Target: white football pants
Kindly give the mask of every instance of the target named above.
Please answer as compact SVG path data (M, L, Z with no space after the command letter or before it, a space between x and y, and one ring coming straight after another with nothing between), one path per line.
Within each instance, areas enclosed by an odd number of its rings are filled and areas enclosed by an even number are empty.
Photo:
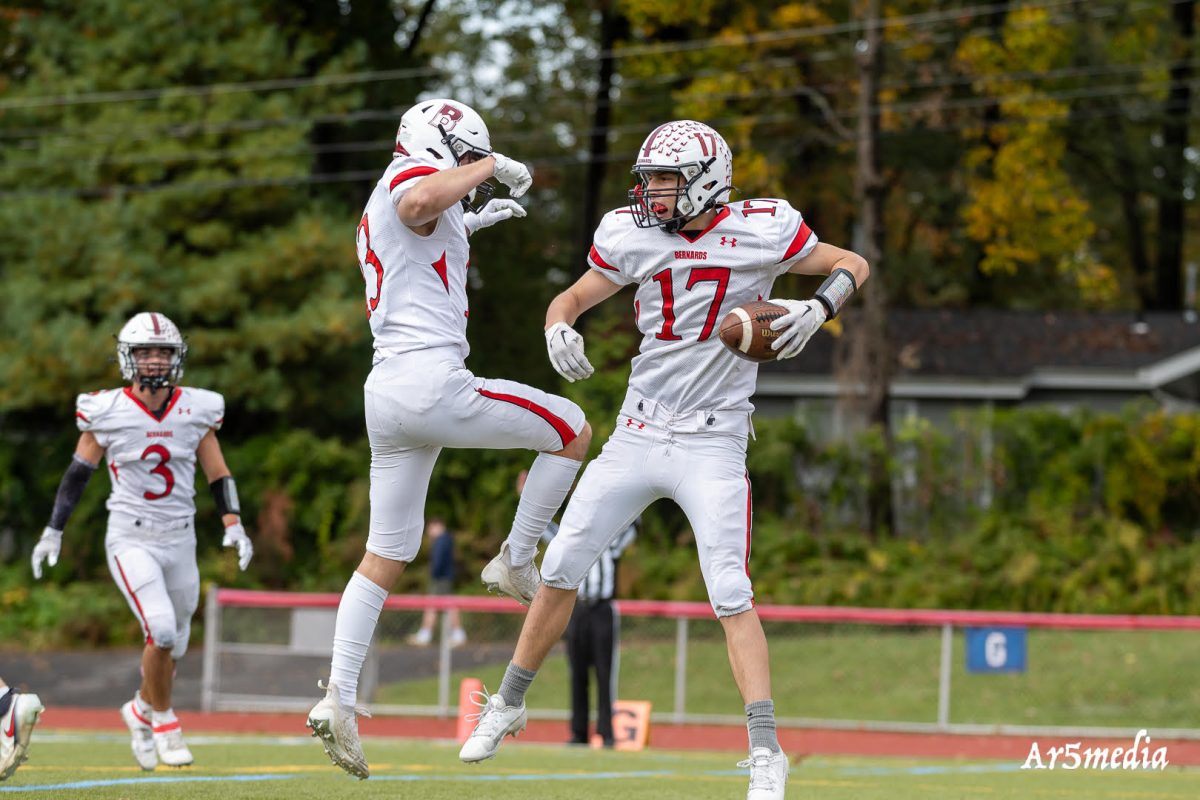
M366 549L380 557L409 563L416 556L422 539L426 496L431 473L442 448L525 449L551 453L562 449L576 437L586 423L583 411L571 401L513 381L484 379L474 376L463 364L457 348L437 348L393 356L375 366L365 384L365 417L371 449L370 527Z
M109 516L105 545L108 565L113 578L142 627L147 643L170 651L176 661L187 652L192 617L198 605L199 581L193 520L187 517L167 524L113 511Z
M544 583L555 588L577 589L602 550L650 504L660 498L672 498L684 511L693 530L703 576L711 604L718 617L743 613L754 605L749 569L752 504L750 480L745 466L747 414L714 415L714 432L703 431L704 422L672 425L666 414L652 412L636 415L623 412L598 458L589 463L569 501L557 534L546 549L541 568Z

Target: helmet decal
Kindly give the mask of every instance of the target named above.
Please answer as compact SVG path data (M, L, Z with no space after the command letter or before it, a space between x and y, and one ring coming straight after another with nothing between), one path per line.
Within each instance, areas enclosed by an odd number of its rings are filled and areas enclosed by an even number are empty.
M690 220L726 201L732 188L732 157L727 143L717 131L705 124L690 120L677 120L656 127L643 142L632 170L639 182L629 194L630 207L638 227L659 227L668 232L677 231ZM679 174L680 178L676 188L649 190L648 183L650 175L663 172ZM674 197L674 214L665 219L660 215L667 206L662 201L668 197Z

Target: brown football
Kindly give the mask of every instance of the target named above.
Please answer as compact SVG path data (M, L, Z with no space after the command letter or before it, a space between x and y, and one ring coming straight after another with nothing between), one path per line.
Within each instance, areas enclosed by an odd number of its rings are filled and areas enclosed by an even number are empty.
M746 303L735 308L726 315L719 328L719 338L735 355L757 363L761 363L775 360L777 353L771 349L771 345L780 334L770 329L771 323L787 313L787 309L779 305L760 300Z

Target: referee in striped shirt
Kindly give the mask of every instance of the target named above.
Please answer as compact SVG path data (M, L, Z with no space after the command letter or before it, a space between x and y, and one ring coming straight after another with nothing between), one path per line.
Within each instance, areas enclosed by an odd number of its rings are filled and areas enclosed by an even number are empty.
M606 748L614 746L612 703L616 696L619 667L619 617L612 602L616 586L617 563L621 555L636 536L637 531L635 522L616 536L608 548L602 551L581 585L566 633L568 658L570 663L572 707L570 744L587 744L589 713L589 673L594 671L597 685L597 711L596 730ZM557 534L558 524L551 522L542 538L547 542Z

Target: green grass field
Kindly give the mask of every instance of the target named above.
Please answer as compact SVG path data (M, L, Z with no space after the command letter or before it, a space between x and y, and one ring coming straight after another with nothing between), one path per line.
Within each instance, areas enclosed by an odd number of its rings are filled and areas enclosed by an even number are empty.
M1081 632L1032 630L1029 635L1029 671L1023 674L979 675L965 672L962 634L956 635L953 662L951 716L953 722L1035 725L1106 726L1137 728L1194 727L1200 719L1200 683L1188 679L1200 657L1200 636L1166 632ZM860 628L801 629L796 626L768 625L772 662L773 691L780 716L929 722L936 721L940 632L932 630L904 631ZM672 636L660 621L654 630L627 619L622 639L620 693L623 698L650 700L657 711L673 709L674 644ZM688 654L687 712L737 714L742 706L731 678L725 647L715 623L694 623ZM529 706L538 710L569 707L566 658L558 654L547 661L529 694ZM383 684L373 701L380 703L435 704L436 678ZM465 676L479 677L492 689L500 682L505 661L492 666L454 671L452 688Z
M331 767L317 743L307 738L189 737L197 766L146 774L134 767L124 736L65 734L39 730L30 752L31 760L0 788L0 798L131 800L267 800L414 798L441 800L450 798L634 800L744 798L746 781L734 754L658 751L635 753L598 752L561 746L523 745L509 740L495 760L471 767L458 762L456 745L371 738L365 742L374 777L362 783ZM923 800L1077 798L1081 800L1164 800L1200 797L1200 771L1170 768L1156 772L1020 771L1016 762L972 763L813 757L792 766L788 797L810 800Z

